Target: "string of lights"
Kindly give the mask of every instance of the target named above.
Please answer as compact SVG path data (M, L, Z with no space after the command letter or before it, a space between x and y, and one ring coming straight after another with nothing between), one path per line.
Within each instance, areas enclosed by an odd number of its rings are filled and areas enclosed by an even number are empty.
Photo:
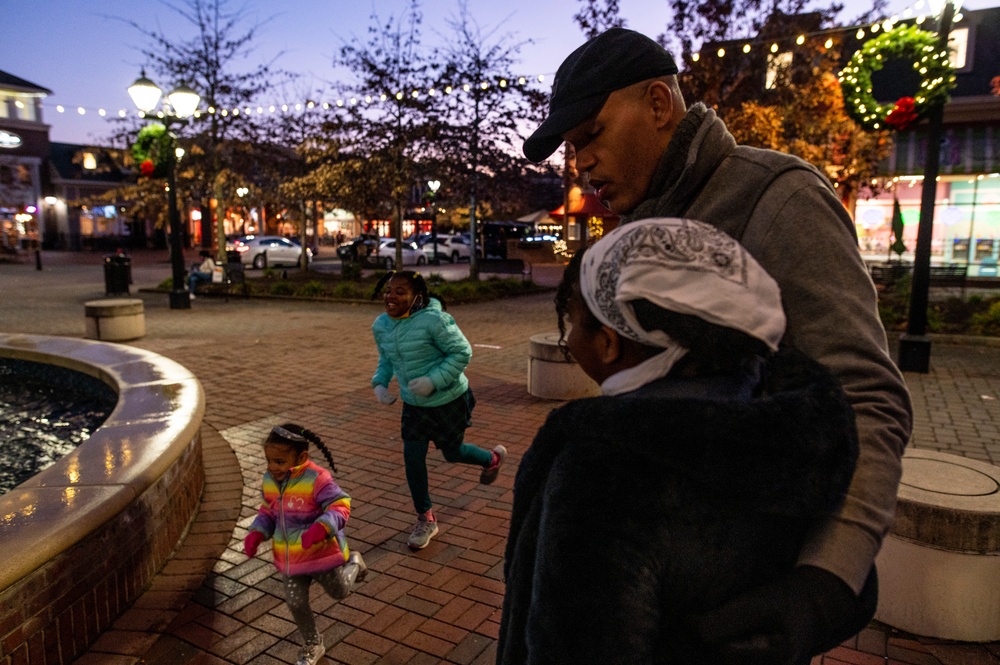
M195 111L194 117L216 114L223 116L256 115L297 112L319 109L327 110L362 105L368 106L393 99L400 100L407 96L415 99L423 97L445 97L457 94L470 92L475 84L465 83L457 85L447 85L441 88L420 88L405 92L400 90L372 95L356 96L320 101L311 100L298 102L225 108L210 106L206 109ZM131 111L120 109L114 112L102 107L92 108L71 105L42 103L43 108L50 108L61 114L75 112L82 116L93 112L102 117L106 117L113 112L122 119L132 115L142 118L151 117L162 117L162 112L147 114L141 111ZM482 81L475 86L482 90L487 90L494 86L502 90L518 87L523 88L529 84L544 83L546 79L545 73L536 75L501 78L494 82Z
M919 0L913 7L882 21L847 27L836 27L777 38L759 38L744 40L742 46L736 50L737 53L748 54L757 49L762 47L771 53L776 53L785 45L793 43L797 46L802 46L806 41L828 36L823 46L828 49L834 47L834 37L853 32L856 40L862 40L869 36L874 37L881 33L890 32L900 21L913 19L918 26L933 18L930 7L925 12L921 11L927 3L923 0ZM713 54L719 58L724 58L733 52L723 47L717 47ZM694 62L699 62L703 52L697 52L691 55ZM961 21L963 17L959 12L954 19L955 23ZM742 41L734 39L725 41L734 42Z
M470 91L475 85L484 90L494 86L504 89L546 82L547 74L533 74L500 79L495 82L482 81L477 84L470 83L415 89L406 92L399 90L360 97L337 98L325 101L305 101L251 105L229 108L210 107L195 112L195 118L206 114L235 115L258 115L307 111L319 108L324 110L385 102L391 98L400 100L407 95L414 98L444 96ZM834 37L853 32L856 39L861 40L891 31L900 21L914 19L918 26L933 18L927 0L918 0L913 7L882 21L847 27L836 27L777 38L745 40L740 48L734 50L739 54L748 54L761 46L772 54L789 45L802 46L807 41L826 35L825 48L831 48L834 44ZM130 111L123 108L113 112L105 107L96 108L79 105L45 103L42 107L54 109L58 113L76 113L82 116L92 112L103 118L113 114L121 118L134 114L140 117L147 117L142 112ZM731 50L719 46L714 53L720 59L732 54ZM700 61L703 52L697 52L691 55L694 62ZM960 13L953 19L956 23L963 19ZM741 40L726 40L734 43Z

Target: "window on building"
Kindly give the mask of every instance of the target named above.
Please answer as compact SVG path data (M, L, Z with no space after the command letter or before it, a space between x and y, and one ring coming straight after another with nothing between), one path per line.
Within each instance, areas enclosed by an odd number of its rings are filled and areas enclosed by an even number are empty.
M793 55L791 51L768 55L768 60L765 84L766 89L774 89L779 76L791 66Z
M967 64L967 57L970 32L968 27L954 28L949 34L949 45L951 49L950 61L955 70L962 70L966 68Z

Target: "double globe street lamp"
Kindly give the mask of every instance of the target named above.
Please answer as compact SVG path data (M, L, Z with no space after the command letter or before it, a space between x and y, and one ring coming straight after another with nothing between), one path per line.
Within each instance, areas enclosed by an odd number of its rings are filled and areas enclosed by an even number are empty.
M163 123L171 140L171 150L167 158L168 216L170 227L170 247L172 271L172 285L169 297L170 309L190 309L190 296L185 287L184 275L185 271L179 211L176 187L176 163L182 151L176 146L176 136L170 133L170 126L175 124L183 125L196 110L200 101L200 95L188 86L182 84L168 94L162 110L155 114L156 119ZM146 77L144 70L140 77L128 88L128 92L136 107L146 116L150 116L160 103L163 94L161 89L152 81Z

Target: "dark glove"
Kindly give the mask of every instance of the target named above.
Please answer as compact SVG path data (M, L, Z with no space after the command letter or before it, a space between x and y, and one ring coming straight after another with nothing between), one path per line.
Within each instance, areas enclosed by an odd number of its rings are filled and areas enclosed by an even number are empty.
M260 544L265 540L265 535L258 531L250 531L244 540L244 550L247 556L254 557Z
M319 522L315 522L302 534L301 542L303 549L309 549L314 545L321 542L326 539L329 533L325 526Z
M878 596L876 571L873 566L860 596L856 596L847 584L829 571L810 566L800 566L779 580L750 590L708 613L695 618L695 631L705 646L718 653L716 662L728 665L791 665L808 662L810 657L826 652L861 631L874 615Z

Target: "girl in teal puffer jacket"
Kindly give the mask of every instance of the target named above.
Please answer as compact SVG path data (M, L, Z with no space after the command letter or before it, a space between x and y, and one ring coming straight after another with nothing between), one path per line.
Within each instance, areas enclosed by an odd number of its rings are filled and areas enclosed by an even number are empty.
M471 412L476 402L463 371L472 357L471 346L451 316L444 312L443 300L430 294L423 276L413 271L389 272L377 285L373 298L383 292L386 311L375 320L372 330L379 353L378 367L370 383L379 402L388 406L397 400L388 391L388 383L396 376L403 402L401 434L404 444L404 461L407 480L418 519L407 543L413 550L425 548L438 529L429 493L426 457L430 441L440 450L447 461L481 466L480 483L489 484L495 481L507 450L499 444L491 451L463 442L465 429L471 425Z

